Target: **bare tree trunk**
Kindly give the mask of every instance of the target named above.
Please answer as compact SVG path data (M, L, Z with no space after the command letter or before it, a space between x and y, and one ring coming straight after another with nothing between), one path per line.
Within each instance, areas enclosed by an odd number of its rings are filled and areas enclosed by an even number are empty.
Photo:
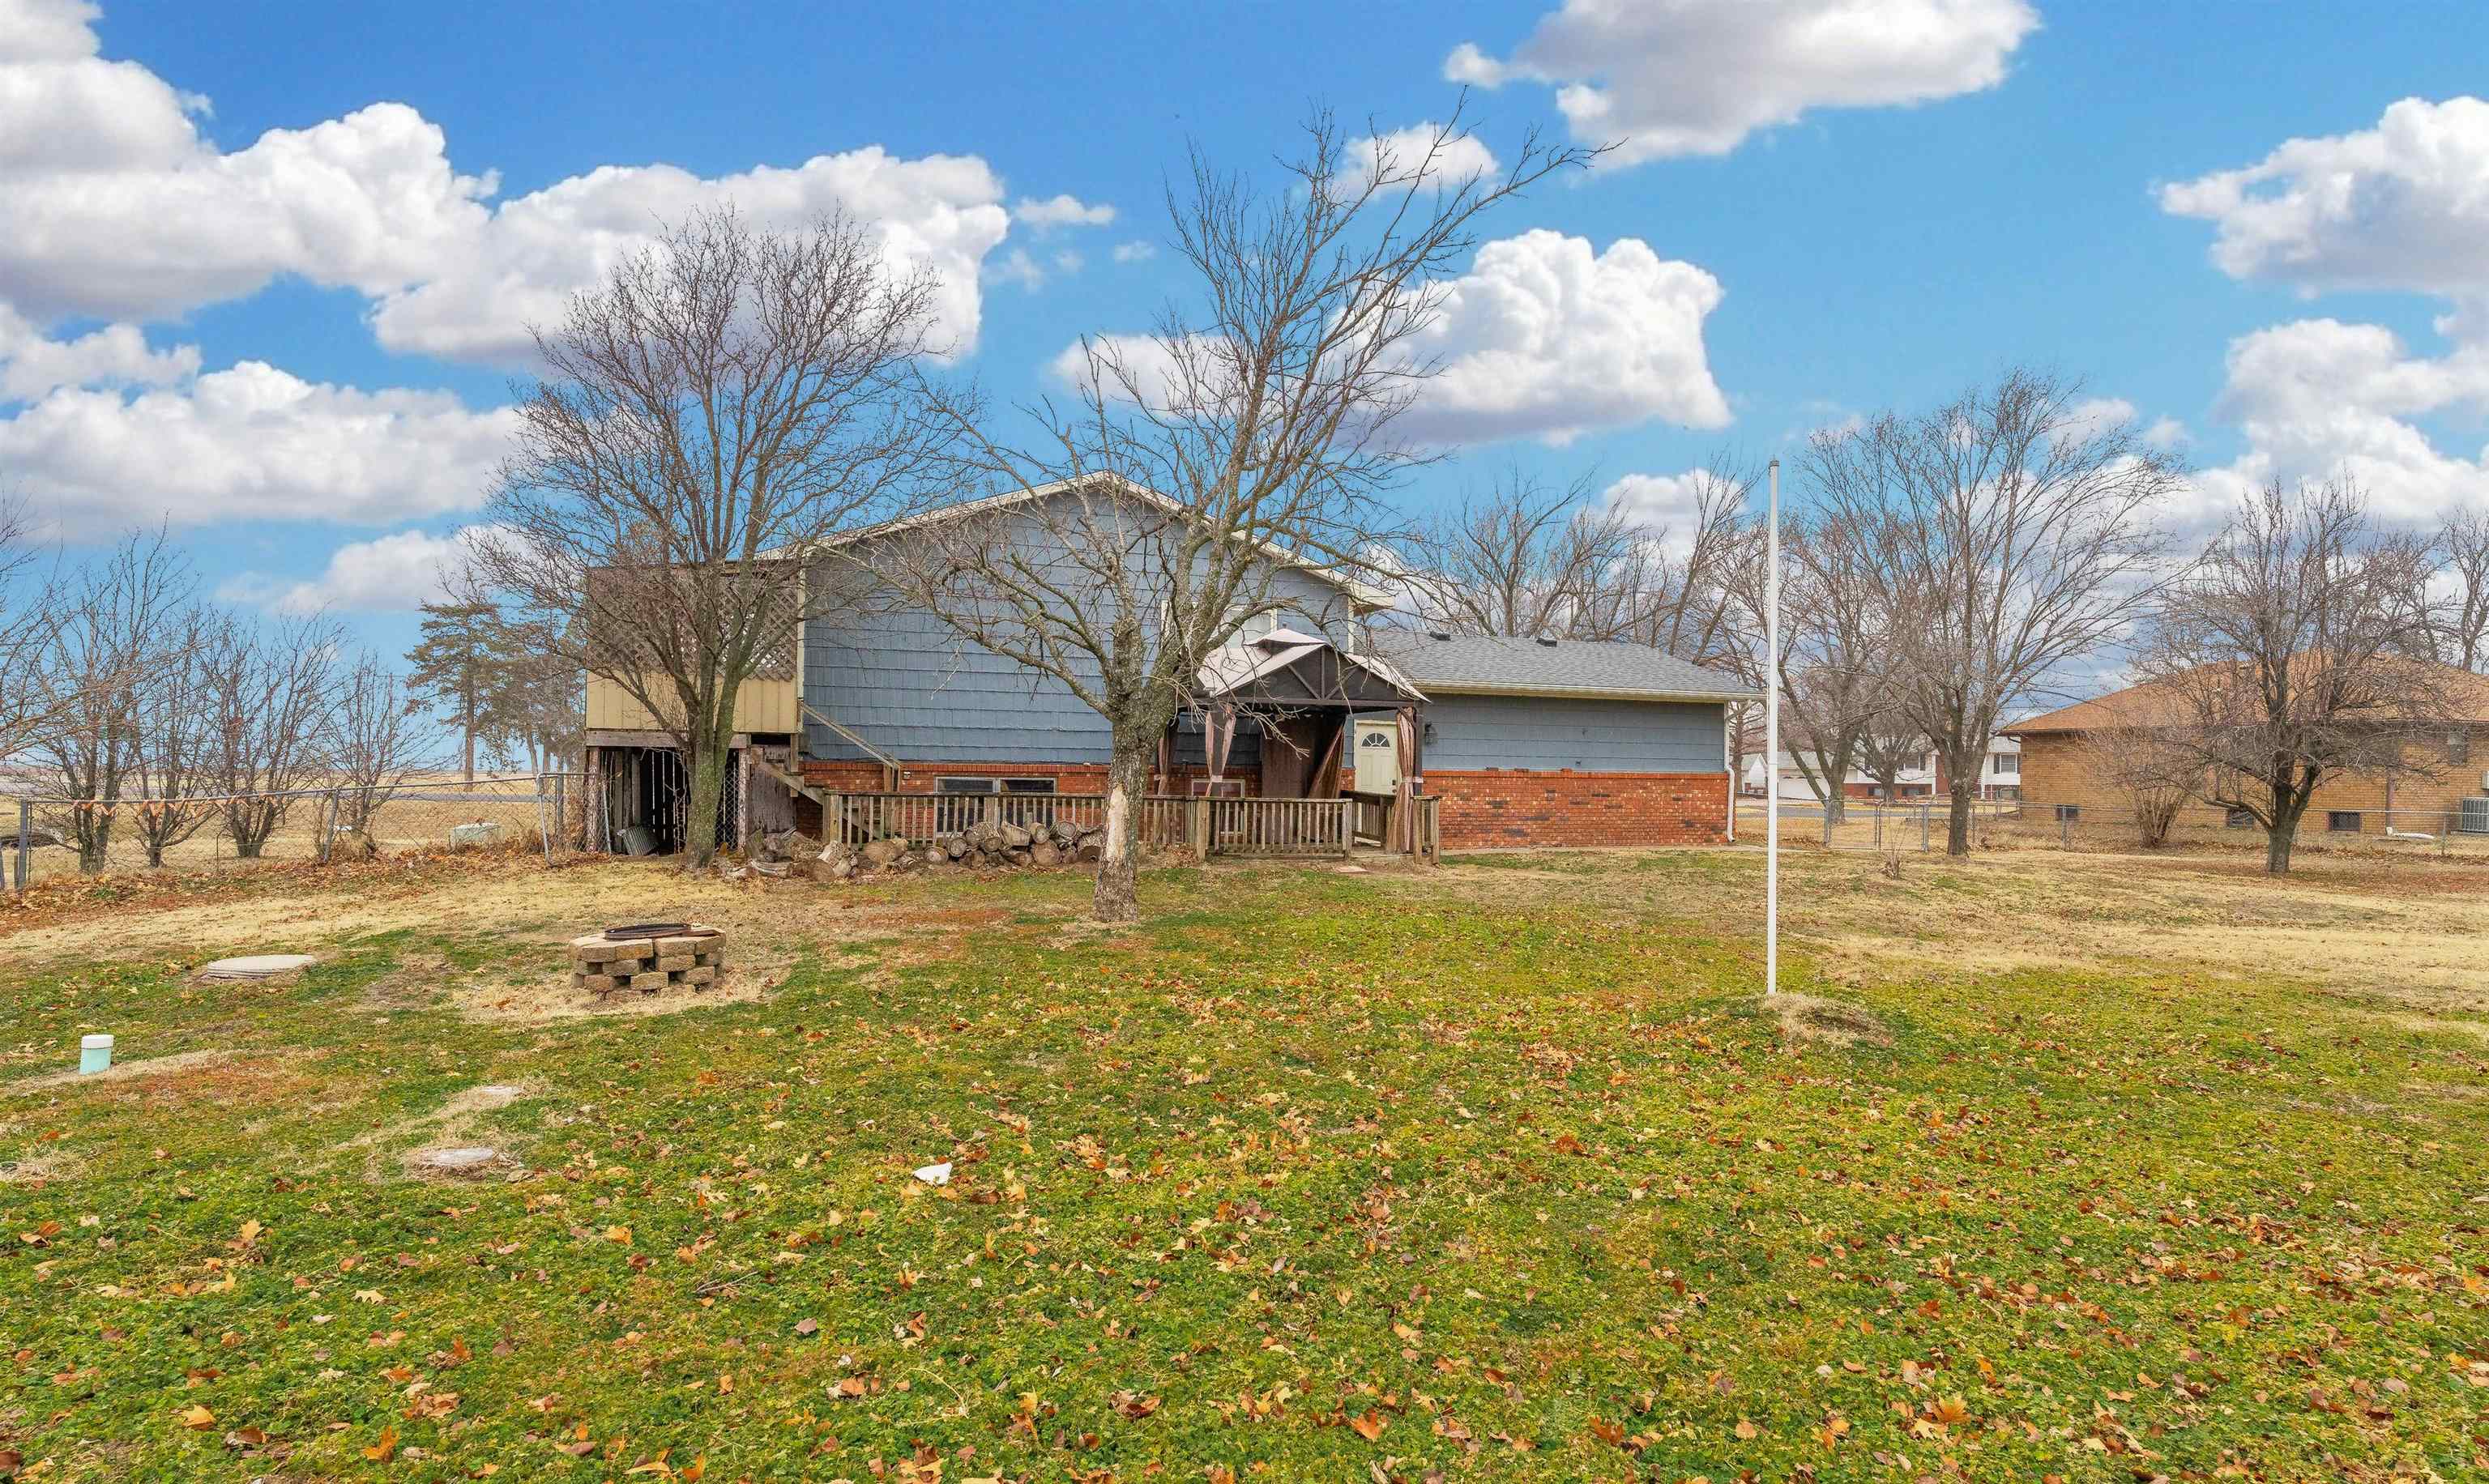
M1093 917L1099 922L1123 923L1138 921L1137 879L1140 818L1154 747L1118 728L1108 772L1106 801L1106 830L1093 894Z
M685 870L701 871L712 864L719 849L718 825L720 808L724 793L730 732L724 728L731 723L730 715L721 718L723 725L694 738L696 746L690 762L691 785L684 839Z
M1985 752L1984 741L1981 750L1969 755L1969 768L1965 774L1963 756L1949 749L1941 754L1947 773L1949 803L1947 854L1962 858L1970 853L1971 825L1976 787L1965 789L1960 783L1965 776L1975 780Z

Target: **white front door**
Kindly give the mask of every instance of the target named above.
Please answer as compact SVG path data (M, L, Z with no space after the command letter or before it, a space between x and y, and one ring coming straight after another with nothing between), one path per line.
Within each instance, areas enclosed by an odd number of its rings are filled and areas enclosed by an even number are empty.
M1396 726L1394 722L1359 720L1356 724L1355 789L1359 792L1391 793L1397 785L1398 778Z

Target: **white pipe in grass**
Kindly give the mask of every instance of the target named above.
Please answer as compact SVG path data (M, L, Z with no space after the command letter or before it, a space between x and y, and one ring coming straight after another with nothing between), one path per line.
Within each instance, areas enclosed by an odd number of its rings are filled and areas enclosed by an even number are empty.
M1780 749L1780 597L1779 461L1773 458L1768 467L1767 559L1766 591L1767 660L1765 674L1766 707L1766 740L1765 762L1766 793L1766 998L1778 993L1777 950L1777 924L1780 823L1777 771Z
M115 1038L109 1034L88 1034L81 1038L79 1071L81 1075L98 1073L107 1070L111 1065Z

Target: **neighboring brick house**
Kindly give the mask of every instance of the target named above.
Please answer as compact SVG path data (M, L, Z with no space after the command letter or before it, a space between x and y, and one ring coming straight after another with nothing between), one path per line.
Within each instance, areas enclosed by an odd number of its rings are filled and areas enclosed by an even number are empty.
M2458 673L2451 688L2462 699L2462 716L2441 737L2406 749L2404 768L2338 774L2318 785L2303 818L2303 828L2344 834L2383 835L2389 829L2429 834L2472 828L2489 833L2489 677ZM2119 817L2131 813L2131 802L2105 772L2090 739L2101 732L2145 725L2155 709L2151 687L2138 685L2017 723L2010 731L2021 744L2021 799L2045 816L2074 810L2077 817ZM2181 812L2180 825L2252 828L2253 820L2218 806L2196 802Z
M1327 570L1273 555L1274 608L1248 615L1236 639L1202 671L1203 711L1180 717L1162 741L1149 791L1181 797L1209 791L1215 750L1219 797L1339 800L1346 792L1391 793L1401 781L1401 718L1409 722L1409 779L1439 805L1443 846L1680 843L1727 840L1731 831L1728 705L1752 696L1732 679L1635 644L1439 637L1372 627L1391 597ZM749 683L737 699L735 785L721 813L726 838L787 825L818 829L823 797L884 793L957 795L961 813L991 797L1101 793L1109 756L1108 724L1059 679L963 641L936 615L900 603L863 602L842 620L807 622L786 671ZM606 681L589 680L588 758L602 837L667 851L678 832L680 761L669 737ZM1031 544L1044 537L1022 506L1069 496L1047 487L953 508L1028 524ZM1216 750L1211 723L1219 714L1235 717Z

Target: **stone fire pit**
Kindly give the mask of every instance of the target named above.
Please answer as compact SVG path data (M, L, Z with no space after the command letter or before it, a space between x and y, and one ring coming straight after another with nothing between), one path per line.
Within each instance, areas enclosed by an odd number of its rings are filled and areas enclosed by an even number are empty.
M688 924L663 933L618 936L601 933L575 938L570 944L573 987L604 996L636 991L650 994L676 987L702 990L715 982L725 965L726 933L709 925Z

